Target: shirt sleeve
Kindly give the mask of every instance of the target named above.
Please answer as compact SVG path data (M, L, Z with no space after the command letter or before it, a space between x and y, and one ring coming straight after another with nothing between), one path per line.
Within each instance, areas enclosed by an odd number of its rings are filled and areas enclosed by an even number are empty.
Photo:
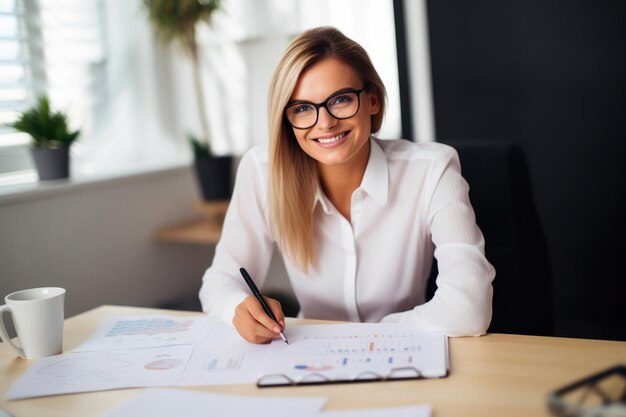
M475 215L469 199L469 188L461 173L458 155L454 149L448 147L445 151L445 157L435 161L431 175L438 179L434 188L428 211L428 220L435 249L434 255L438 262L439 274L436 280L437 289L432 299L410 311L391 314L383 318L383 322L397 322L410 324L424 330L441 331L450 336L479 336L485 333L491 321L493 288L491 284L495 276L495 269L487 260L484 253L484 238L475 221Z
M231 324L236 306L251 293L238 270L244 266L260 289L265 280L273 250L273 241L269 230L267 212L266 175L262 171L258 156L253 149L244 155L239 164L233 194L224 221L221 237L216 247L212 264L205 272L199 295L203 311L210 316L221 318L225 322Z

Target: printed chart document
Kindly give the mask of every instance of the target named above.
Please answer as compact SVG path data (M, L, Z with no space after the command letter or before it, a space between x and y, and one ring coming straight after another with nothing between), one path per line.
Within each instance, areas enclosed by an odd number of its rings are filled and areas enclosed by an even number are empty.
M377 324L350 324L290 326L288 330L289 346L277 340L272 342L272 355L277 359L266 362L261 377L258 381L258 386L290 385L331 382L347 382L359 380L379 380L409 378L436 378L448 376L448 342L445 334L418 332L406 326L394 324Z
M441 334L416 332L408 327L395 324L361 324L291 325L286 329L290 342L288 346L280 339L268 344L258 345L247 342L230 326L218 321L202 317L192 320L174 316L134 316L117 318L106 322L76 351L36 360L5 394L6 400L52 395L133 387L145 387L256 383L260 386L288 385L374 379L441 377L447 375L448 363L447 337Z
M204 385L254 383L260 375L265 362L272 354L273 346L269 344L254 344L248 342L240 336L234 328L219 321L211 320L203 333L196 342L196 347L183 374L182 374L176 385Z
M111 350L96 352L79 352L53 356L36 360L5 394L7 400L21 399L25 398L123 388L174 385L181 375L195 346L187 345L139 349Z
M118 317L106 320L90 337L86 342L74 349L74 352L85 351L112 350L155 347L171 345L193 344L206 326L208 319L204 317L183 317L160 315L152 315L148 316L136 316Z
M37 360L27 370L5 394L7 400L53 395L134 387L255 383L271 345L254 345L242 339L233 328L217 320L206 320L203 324L202 333L193 344L168 345L171 341L154 333L152 338L147 335L134 334L125 340L114 338L124 344L136 346L135 336L145 337L141 342L152 347L121 349L110 349L114 342L107 339L112 322L106 322L97 330L91 338L76 351ZM121 322L128 319L124 318L112 321ZM91 351L100 346L103 350ZM143 320L135 317L139 323Z

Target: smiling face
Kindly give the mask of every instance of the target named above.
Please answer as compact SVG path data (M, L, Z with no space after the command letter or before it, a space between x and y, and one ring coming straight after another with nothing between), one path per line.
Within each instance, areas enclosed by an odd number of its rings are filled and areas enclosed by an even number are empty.
M354 116L347 119L340 120L330 115L324 106L320 106L318 119L315 125L307 129L292 129L302 150L320 164L324 166L348 165L364 169L369 153L369 138L371 130L371 115L378 113L380 106L376 96L365 90L360 93L360 108ZM300 102L317 103L324 102L339 93L349 90L359 90L364 87L358 73L350 66L335 58L325 58L308 69L301 74L289 102L292 103ZM340 105L343 98L336 102Z

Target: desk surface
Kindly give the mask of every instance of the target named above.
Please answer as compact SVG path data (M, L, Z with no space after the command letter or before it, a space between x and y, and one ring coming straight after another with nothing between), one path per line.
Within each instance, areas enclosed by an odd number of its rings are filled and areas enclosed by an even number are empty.
M545 397L549 391L617 363L626 363L626 342L494 334L477 338L450 338L451 373L448 378L433 380L419 380L297 387L257 388L254 384L188 387L182 389L256 396L322 396L328 398L326 410L403 405L432 404L434 416L548 416ZM17 417L42 416L52 417L99 416L109 411L116 405L135 396L145 389L127 389L39 398L6 402L3 397L10 386L27 368L31 362L17 358L12 349L4 343L0 343L0 409L5 409ZM65 320L64 351L68 352L84 341L100 324L103 319L117 315L159 314L192 315L202 313L180 312L128 307L103 306Z

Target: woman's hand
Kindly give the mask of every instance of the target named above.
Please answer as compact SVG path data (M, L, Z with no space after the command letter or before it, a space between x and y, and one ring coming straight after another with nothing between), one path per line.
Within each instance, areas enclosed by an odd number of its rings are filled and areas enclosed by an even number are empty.
M279 334L285 327L284 320L284 315L280 303L276 300L266 297L264 297L267 304L273 313L277 320L278 324L267 315L258 301L252 294L244 299L236 308L233 320L233 324L236 329L243 338L250 342L259 344L267 342L275 338L280 337Z

